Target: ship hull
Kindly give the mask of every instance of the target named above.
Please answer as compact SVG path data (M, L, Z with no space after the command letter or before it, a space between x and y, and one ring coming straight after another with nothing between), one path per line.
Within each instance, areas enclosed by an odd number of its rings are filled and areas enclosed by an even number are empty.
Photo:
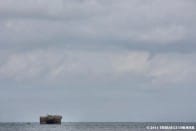
M40 124L61 124L61 122L62 116L53 116L50 115L46 116L41 116L40 119Z

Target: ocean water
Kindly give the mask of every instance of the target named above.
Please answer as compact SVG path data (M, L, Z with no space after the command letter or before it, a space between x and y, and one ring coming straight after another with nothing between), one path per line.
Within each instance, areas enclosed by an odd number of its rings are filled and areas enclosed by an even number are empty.
M0 131L160 131L166 130L169 131L175 131L179 130L180 131L184 130L191 131L196 130L196 123L189 123L169 122L161 123L145 122L141 123L133 122L66 122L59 125L41 125L38 123L0 123Z

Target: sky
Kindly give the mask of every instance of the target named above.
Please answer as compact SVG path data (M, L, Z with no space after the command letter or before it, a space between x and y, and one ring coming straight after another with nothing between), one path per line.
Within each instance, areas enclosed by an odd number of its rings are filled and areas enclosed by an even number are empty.
M98 121L102 122L135 121L139 122L152 121L182 121L187 122L192 121L196 122L196 106L195 102L196 80L196 0L0 0L0 122L38 122L41 115L52 114L58 114L63 116L63 121L73 122Z

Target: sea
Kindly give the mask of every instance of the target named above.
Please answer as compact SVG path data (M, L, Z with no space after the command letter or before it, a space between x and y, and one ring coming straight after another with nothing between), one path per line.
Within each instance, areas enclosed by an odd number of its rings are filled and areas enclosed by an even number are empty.
M59 125L54 124L50 125L41 124L41 125L38 123L0 123L0 131L166 131L164 130L171 131L175 131L179 130L180 131L184 130L189 131L196 131L196 123L173 122L64 122Z

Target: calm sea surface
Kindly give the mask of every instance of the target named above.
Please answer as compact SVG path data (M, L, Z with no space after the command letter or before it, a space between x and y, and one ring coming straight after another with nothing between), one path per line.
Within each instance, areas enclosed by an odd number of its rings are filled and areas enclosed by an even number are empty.
M160 130L162 131L167 129L167 131L171 130L174 131L181 130L179 131L185 130L187 131L196 130L196 123L173 123L175 122L169 123L147 123L127 122L81 122L66 122L68 123L63 123L60 125L41 125L38 123L0 123L0 131L156 131Z

